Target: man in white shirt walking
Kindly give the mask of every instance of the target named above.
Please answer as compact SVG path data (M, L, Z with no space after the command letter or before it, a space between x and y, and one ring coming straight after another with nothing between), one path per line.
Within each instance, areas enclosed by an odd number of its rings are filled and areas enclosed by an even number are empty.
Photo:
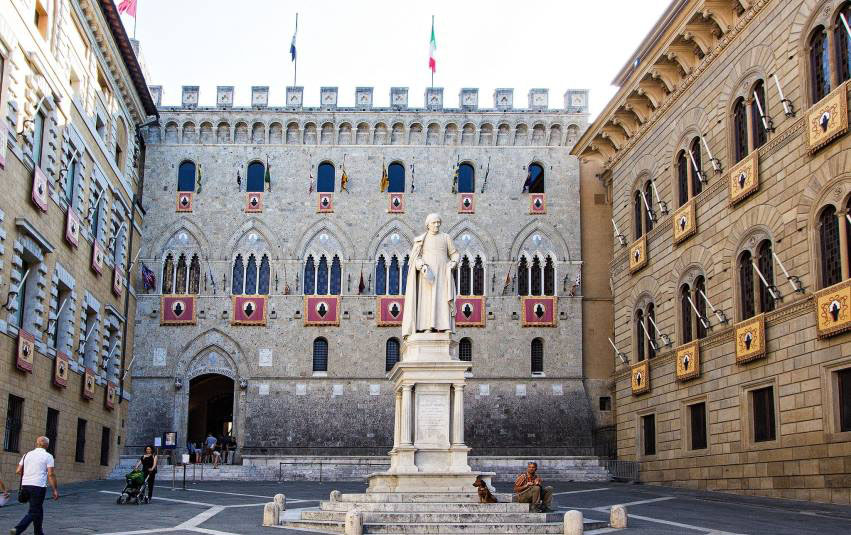
M48 481L51 487L54 500L58 500L59 496L56 477L54 471L54 457L45 450L50 445L47 437L41 436L36 439L36 447L25 455L19 463L16 473L21 475L21 489L29 494L29 510L16 527L10 530L10 535L19 535L25 531L32 522L34 529L34 535L43 535L42 527L43 517L43 504L46 494L46 488Z

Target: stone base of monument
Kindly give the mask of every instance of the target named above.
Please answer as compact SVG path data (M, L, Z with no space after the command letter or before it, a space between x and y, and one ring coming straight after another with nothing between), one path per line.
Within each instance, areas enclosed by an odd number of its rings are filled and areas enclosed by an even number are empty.
M511 494L497 495L499 503L481 504L473 484L478 476L489 483L495 472L473 472L467 461L469 449L464 442L463 394L468 363L457 359L457 346L448 333L416 333L406 339L402 347L402 358L387 375L394 386L395 399L394 447L390 452L390 469L367 476L368 486L365 494L348 494L332 493L331 500L321 503L319 511L303 511L299 520L286 522L285 527L333 533L344 533L347 513L357 510L357 532L348 535L367 533L400 534L404 533L479 534L560 534L564 533L563 514L532 513L530 504L513 503ZM607 522L587 521L585 529L605 527Z

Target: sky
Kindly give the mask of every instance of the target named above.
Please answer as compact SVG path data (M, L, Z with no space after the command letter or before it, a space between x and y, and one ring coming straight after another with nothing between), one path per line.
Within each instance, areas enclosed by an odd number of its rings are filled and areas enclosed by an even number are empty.
M304 106L318 106L320 86L338 86L338 106L353 106L355 86L374 86L374 106L388 106L390 86L409 87L409 107L422 107L424 90L431 84L428 56L432 14L435 20L437 70L433 85L444 88L444 107L457 107L460 88L479 88L479 107L492 108L494 88L514 88L514 107L526 107L529 88L549 88L549 108L562 108L566 89L590 89L589 106L593 118L616 92L610 81L629 60L671 0L572 0L519 2L466 0L421 2L374 0L349 1L327 0L138 0L136 31L149 75L148 84L163 86L162 105L180 105L181 85L200 85L200 105L214 105L217 85L235 85L235 106L249 105L251 85L270 86L269 106L283 105L286 86L293 85L294 67L288 52L298 12L297 56L297 85L304 86ZM123 19L129 35L134 36L134 20L125 14Z

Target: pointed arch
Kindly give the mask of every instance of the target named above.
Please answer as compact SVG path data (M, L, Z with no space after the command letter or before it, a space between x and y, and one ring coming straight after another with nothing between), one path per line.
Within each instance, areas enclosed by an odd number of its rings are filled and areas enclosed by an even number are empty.
M378 254L378 250L390 237L394 233L398 233L400 238L399 247L409 252L413 244L413 237L425 231L424 227L420 233L411 228L409 224L398 217L394 217L385 223L372 235L367 246L364 256L367 260L372 261L376 259Z
M484 248L481 252L486 255L485 260L497 261L501 259L496 243L491 234L485 229L481 228L471 220L465 218L454 224L446 231L453 239L458 244L464 233L468 233Z
M783 228L783 215L773 206L766 204L752 205L745 211L741 215L729 229L726 240L721 243L723 248L721 252L722 264L735 271L739 254L746 241L757 238L760 234L769 237L775 243L784 237ZM713 250L713 256L717 253Z
M514 260L518 259L522 251L524 245L535 233L539 233L544 237L549 240L553 253L557 260L571 262L570 252L566 242L560 232L552 226L537 220L533 220L522 227L513 240L510 250L510 258Z
M147 258L161 258L165 251L169 241L176 237L181 231L187 233L197 244L200 249L200 253L204 258L208 258L210 249L209 243L205 233L201 227L185 216L180 218L162 231L154 233L158 237L154 240L146 247L143 240L143 248L142 257Z
M354 258L354 245L350 237L350 234L340 227L334 220L327 218L322 218L310 224L303 230L296 235L300 236L293 250L294 255L299 259L303 260L309 252L308 247L324 232L328 234L336 241L339 246L340 250L325 250L334 254L340 254L342 261L347 261Z
M212 328L200 334L188 342L177 352L179 356L174 365L173 376L185 378L199 360L205 358L210 352L214 351L225 360L229 368L235 372L235 379L248 376L248 369L245 362L243 349L238 342L220 329Z
M240 227L233 232L228 240L226 247L219 249L219 259L230 262L231 258L235 255L238 248L251 232L256 232L266 245L272 258L270 259L276 259L288 256L277 240L273 240L272 237L278 235L261 220L255 217L251 217L240 225Z

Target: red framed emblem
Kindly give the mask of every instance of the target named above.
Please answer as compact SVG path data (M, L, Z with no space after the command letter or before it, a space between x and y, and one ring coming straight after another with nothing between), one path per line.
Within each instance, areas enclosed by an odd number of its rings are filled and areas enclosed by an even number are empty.
M263 295L258 295L244 296L232 296L233 316L231 325L266 325L267 317L267 296Z
M377 325L381 327L388 326L401 326L404 310L404 296L379 296L376 300L376 307Z
M552 296L540 297L522 297L522 304L523 311L522 324L525 327L555 327L557 323L557 297Z
M104 405L107 410L113 410L115 406L116 390L116 386L112 383L107 383L105 391Z
M305 326L339 326L339 296L333 295L325 296L305 296L304 301L305 310L304 321Z
M458 213L465 214L471 214L475 213L475 193L458 193Z
M195 295L165 295L161 297L160 314L160 321L161 325L182 325L187 324L194 325L196 321Z
M79 241L80 223L79 217L75 209L69 206L66 216L65 238L67 243L77 248Z
M121 270L120 266L116 265L114 269L112 290L115 296L121 296L123 292L124 286L124 282L125 278Z
M178 192L176 199L176 212L193 212L193 192Z
M529 213L534 215L547 213L546 204L546 198L545 194L541 193L535 193L533 194L529 194Z
M58 387L65 388L67 385L69 374L69 360L68 355L62 352L57 352L54 362L53 385Z
M81 394L82 398L89 400L94 399L95 395L95 375L93 370L86 368L83 378L83 388Z
M47 200L48 190L48 186L47 179L43 172L39 166L35 166L33 176L32 193L31 197L34 204L44 212L46 212L48 208Z
M25 372L32 373L34 361L35 349L34 336L22 328L20 328L18 334L17 354L16 365L17 369Z
M317 213L334 213L334 201L332 193L319 193L317 199L317 207L316 209Z
M388 196L388 206L387 213L405 213L404 193L390 193Z
M262 213L264 208L263 197L263 192L251 192L246 194L246 198L245 213Z
M93 243L91 266L92 270L96 272L99 275L101 275L103 271L104 254L101 246L96 238Z
M455 303L455 318L456 326L461 327L483 327L485 324L485 298L482 296L456 296Z

